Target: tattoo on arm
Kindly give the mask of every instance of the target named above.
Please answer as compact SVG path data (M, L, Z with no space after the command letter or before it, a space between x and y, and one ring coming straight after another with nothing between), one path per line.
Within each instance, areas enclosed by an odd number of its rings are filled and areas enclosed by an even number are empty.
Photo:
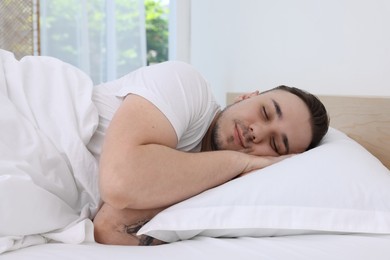
M147 246L152 245L155 240L154 238L146 235L141 235L140 239L139 240L139 245L142 245Z
M139 240L139 245L141 245L145 246L152 245L161 244L162 242L152 237L145 235L137 236L136 233L150 220L148 220L144 219L146 220L141 220L133 224L129 225L124 225L124 232L129 235Z
M124 225L124 229L125 233L130 234L128 235L133 235L137 233L149 220L141 220L133 224L129 225Z

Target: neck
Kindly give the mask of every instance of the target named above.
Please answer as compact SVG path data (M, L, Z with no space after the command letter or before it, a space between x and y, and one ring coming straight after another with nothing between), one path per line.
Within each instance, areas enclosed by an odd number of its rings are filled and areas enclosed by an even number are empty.
M219 111L215 116L208 129L205 135L202 140L201 152L209 151L213 151L216 150L213 144L212 137L213 139L212 133L213 135L213 130L219 117L221 112Z

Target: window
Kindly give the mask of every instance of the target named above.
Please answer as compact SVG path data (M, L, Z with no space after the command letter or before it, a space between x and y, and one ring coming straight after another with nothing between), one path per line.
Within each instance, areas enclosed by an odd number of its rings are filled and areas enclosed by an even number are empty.
M47 0L40 0L41 55L53 56L78 67L90 75L95 84L118 78L142 66L163 61L168 59L168 7L169 1L165 0L60 0L53 1Z
M168 22L169 0L34 0L28 1L14 0L0 1L0 9L1 13L0 20L0 47L14 53L18 59L26 55L43 55L54 56L79 68L91 76L95 84L118 78L139 67L168 60Z

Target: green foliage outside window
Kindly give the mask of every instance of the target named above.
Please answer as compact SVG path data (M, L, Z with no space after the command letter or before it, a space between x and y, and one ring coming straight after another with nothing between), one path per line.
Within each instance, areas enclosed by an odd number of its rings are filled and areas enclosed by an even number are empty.
M147 60L148 64L157 63L162 62L168 60L168 14L169 10L167 4L160 0L144 0L145 8L145 19L146 27L147 49Z

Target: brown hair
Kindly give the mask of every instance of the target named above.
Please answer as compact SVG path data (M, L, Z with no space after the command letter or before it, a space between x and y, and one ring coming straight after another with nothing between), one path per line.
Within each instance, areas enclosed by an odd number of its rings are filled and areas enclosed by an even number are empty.
M285 86L286 85L281 85L268 91L277 90L281 90L289 92L297 96L305 103L309 110L311 115L312 138L311 142L306 150L308 150L318 145L327 132L329 128L330 119L326 109L322 102L314 95L308 92L298 88Z

